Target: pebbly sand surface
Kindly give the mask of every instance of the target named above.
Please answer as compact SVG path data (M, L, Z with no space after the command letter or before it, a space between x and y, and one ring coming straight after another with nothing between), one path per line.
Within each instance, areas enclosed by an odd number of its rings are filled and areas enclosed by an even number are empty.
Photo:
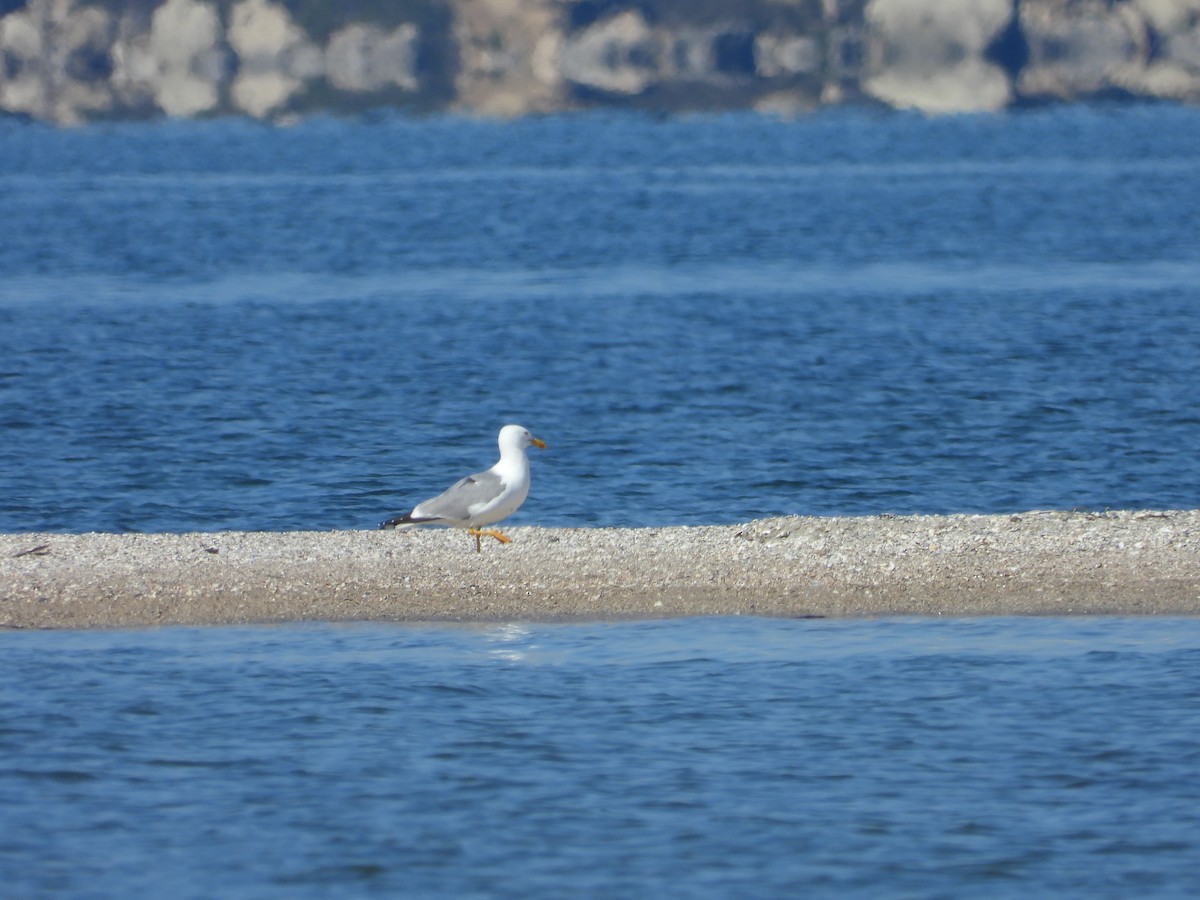
M153 534L0 534L0 628L80 628L299 621L567 621L715 615L812 616L1074 614L1200 614L1200 510L833 518L794 517L759 520L740 526L636 528L510 528L508 546L486 538L481 554L464 532L449 530Z

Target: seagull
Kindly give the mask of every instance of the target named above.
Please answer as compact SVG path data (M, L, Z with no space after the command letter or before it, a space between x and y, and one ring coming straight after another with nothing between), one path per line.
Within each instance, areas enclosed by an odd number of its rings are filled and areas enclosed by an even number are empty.
M380 529L409 528L424 525L438 525L467 529L468 535L475 537L477 552L481 552L481 536L490 536L504 544L512 540L497 530L480 528L506 518L520 507L528 494L530 479L529 462L524 449L531 445L545 450L546 444L520 425L508 424L501 429L498 436L500 460L486 471L466 476L440 495L421 502L411 512L386 520L379 525Z

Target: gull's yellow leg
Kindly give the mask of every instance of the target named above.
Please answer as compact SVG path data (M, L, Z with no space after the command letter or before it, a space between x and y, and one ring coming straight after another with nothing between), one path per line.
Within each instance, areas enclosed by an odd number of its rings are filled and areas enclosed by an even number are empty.
M488 536L492 537L501 543L510 543L511 539L499 531L492 529L480 529L470 528L468 534L476 537L477 548L477 552L481 552L480 541L482 536Z

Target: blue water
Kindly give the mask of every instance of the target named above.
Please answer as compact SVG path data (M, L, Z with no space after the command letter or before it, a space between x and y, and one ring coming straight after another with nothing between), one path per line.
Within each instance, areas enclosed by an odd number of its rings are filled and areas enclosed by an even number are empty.
M729 896L926 897L1195 897L1200 884L1200 619L1016 619L805 621L718 619L642 623L419 628L373 625L74 633L0 633L0 866L5 896L338 897Z
M497 122L451 119L314 120L286 129L230 120L94 126L70 131L0 119L0 532L367 528L492 461L498 426L517 420L551 445L533 459L533 491L512 522L568 526L729 523L764 515L1200 506L1200 110L1131 105L943 118L839 110L791 122L740 114L663 120L603 114ZM1200 892L1200 620L716 621L430 629L375 626L0 634L0 876L5 896L307 897L312 896L1194 896Z
M551 445L534 459L533 492L513 523L556 525L727 524L765 515L1015 511L1033 508L1200 507L1200 239L1200 109L1132 105L944 118L840 110L790 122L743 114L662 120L603 114L499 122L452 119L315 120L284 129L233 120L92 126L74 131L0 120L0 531L147 531L368 528L493 461L498 426L517 420Z

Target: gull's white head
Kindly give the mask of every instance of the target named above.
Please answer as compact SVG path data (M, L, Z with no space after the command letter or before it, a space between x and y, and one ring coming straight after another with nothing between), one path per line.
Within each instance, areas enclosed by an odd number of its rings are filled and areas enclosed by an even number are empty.
M498 443L502 454L507 450L522 450L531 445L545 450L545 442L535 437L524 427L514 424L504 425L499 434Z

